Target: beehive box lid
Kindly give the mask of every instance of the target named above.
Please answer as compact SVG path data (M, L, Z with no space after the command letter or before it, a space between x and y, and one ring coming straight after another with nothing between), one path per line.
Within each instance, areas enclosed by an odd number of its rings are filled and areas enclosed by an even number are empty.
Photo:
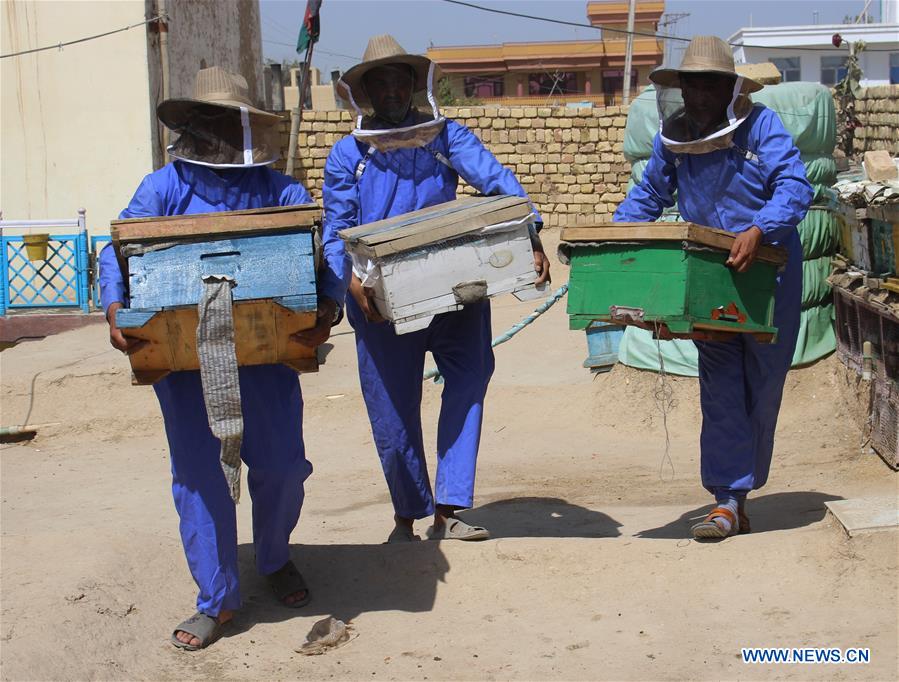
M564 228L561 232L560 239L573 245L592 243L649 241L685 241L729 252L736 237L735 233L703 226L691 222L673 223L643 222L600 222L590 225ZM763 245L759 249L757 259L779 265L787 263L787 251L780 247Z
M140 218L111 221L111 239L117 243L143 243L164 240L195 240L202 237L209 239L270 233L306 228L310 229L321 221L321 210L316 203L294 206L272 207L235 211L172 216Z
M487 197L465 197L357 227L339 231L339 235L352 247L373 257L381 257L422 247L471 233L493 225L523 220L533 213L528 199L516 196L500 195Z

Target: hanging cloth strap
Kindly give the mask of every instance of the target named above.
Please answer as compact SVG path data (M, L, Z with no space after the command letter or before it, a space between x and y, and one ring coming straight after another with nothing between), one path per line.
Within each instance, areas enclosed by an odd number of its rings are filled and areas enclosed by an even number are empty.
M234 342L234 326L231 288L237 284L233 278L223 275L208 275L203 278L204 285L198 307L197 347L204 399L211 431L221 442L220 462L231 497L235 504L239 503L240 491L241 459L240 455L243 432L243 422L237 360Z

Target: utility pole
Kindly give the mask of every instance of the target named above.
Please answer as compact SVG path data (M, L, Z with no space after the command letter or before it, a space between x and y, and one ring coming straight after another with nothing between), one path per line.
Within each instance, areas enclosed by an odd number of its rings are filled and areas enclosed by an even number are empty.
M663 14L658 25L659 32L665 36L663 64L673 66L674 64L674 52L673 48L674 42L669 38L678 37L679 33L677 25L681 20L691 17L690 13L684 12L671 12Z
M627 28L628 32L626 40L626 50L624 72L623 95L623 104L628 106L630 99L630 91L634 35L633 37L635 14L636 0L629 0L628 13L628 23Z

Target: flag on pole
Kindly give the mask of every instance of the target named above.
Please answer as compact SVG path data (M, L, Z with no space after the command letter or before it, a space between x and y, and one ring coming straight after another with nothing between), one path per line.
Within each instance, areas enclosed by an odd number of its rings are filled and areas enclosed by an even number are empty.
M298 37L296 49L297 53L302 53L306 51L310 44L314 44L318 41L320 33L320 23L319 14L322 0L307 0L306 10L301 28Z

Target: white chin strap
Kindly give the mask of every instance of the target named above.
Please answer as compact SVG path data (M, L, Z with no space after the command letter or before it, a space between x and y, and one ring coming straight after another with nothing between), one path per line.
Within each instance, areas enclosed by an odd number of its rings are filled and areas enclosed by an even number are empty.
M243 145L244 165L253 166L253 153L252 132L250 124L248 108L244 107L240 107L240 112L243 137Z

